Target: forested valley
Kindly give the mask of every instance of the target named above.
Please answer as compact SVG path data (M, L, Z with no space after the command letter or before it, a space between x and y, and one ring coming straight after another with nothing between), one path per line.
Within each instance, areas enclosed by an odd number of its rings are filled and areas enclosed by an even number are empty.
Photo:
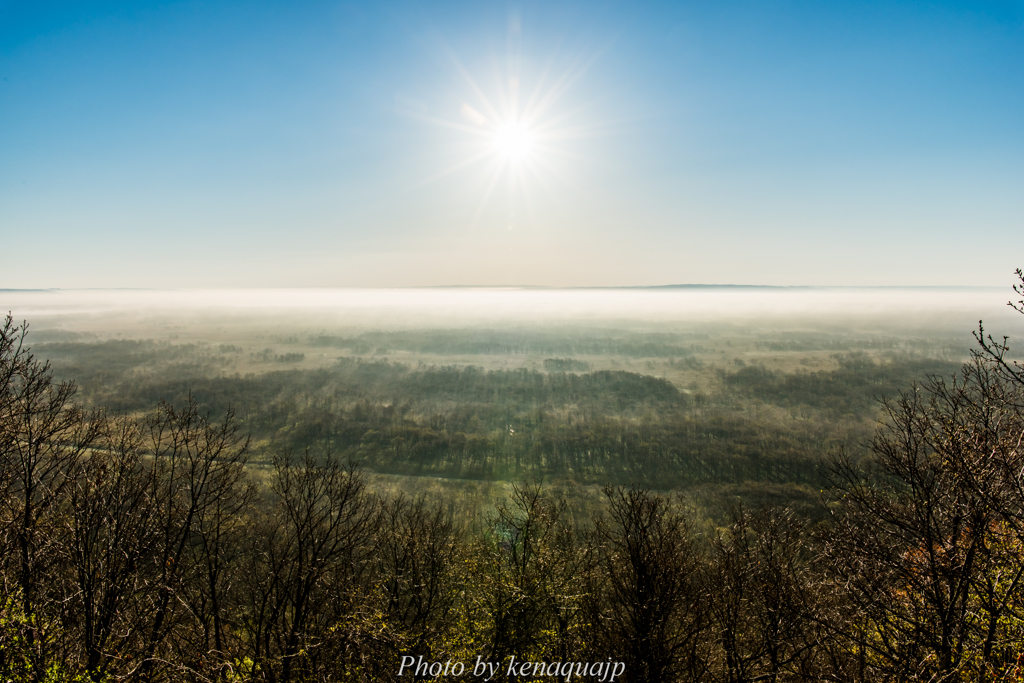
M0 333L0 676L10 681L384 681L391 680L648 681L1007 681L1024 679L1024 375L1005 339L977 330L972 351L956 337L916 338L832 331L797 332L474 329L287 333L248 344L104 337L30 327L8 315Z

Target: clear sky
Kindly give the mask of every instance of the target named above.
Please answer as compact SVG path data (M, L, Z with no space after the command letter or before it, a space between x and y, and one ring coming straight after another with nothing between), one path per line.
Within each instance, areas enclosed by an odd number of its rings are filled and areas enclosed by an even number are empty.
M1024 2L582 2L212 2L0 2L0 288L386 286L511 284L569 286L717 283L796 285L1008 285L1024 253Z

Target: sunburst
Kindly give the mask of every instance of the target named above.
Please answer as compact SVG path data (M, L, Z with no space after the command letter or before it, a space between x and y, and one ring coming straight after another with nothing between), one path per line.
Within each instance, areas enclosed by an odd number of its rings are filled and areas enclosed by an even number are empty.
M503 185L508 199L510 214L520 205L532 217L535 195L540 192L551 196L559 184L573 185L570 162L586 161L585 157L569 147L570 141L597 135L598 127L581 123L583 107L569 108L566 96L573 86L585 73L593 60L574 59L557 71L550 63L531 81L527 97L520 98L522 58L517 49L510 49L504 73L490 80L480 80L448 49L448 54L462 80L467 95L458 105L458 118L450 119L420 117L434 124L458 131L466 150L461 159L433 175L429 181L472 169L474 192L479 195L472 222L473 226Z

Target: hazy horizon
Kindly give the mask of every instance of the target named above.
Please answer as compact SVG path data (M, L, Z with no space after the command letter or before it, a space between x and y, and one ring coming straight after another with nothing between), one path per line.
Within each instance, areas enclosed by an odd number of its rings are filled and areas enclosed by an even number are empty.
M989 330L1012 335L1024 333L1019 317L1007 304L1008 290L998 288L770 287L685 286L640 288L442 287L403 288L333 288L109 290L0 290L0 310L29 321L34 329L62 329L84 331L105 336L120 334L134 337L175 335L174 329L202 336L200 331L240 325L249 329L347 329L504 328L522 326L553 328L568 325L651 330L720 324L762 324L777 328L898 331L920 329L968 335L982 318Z

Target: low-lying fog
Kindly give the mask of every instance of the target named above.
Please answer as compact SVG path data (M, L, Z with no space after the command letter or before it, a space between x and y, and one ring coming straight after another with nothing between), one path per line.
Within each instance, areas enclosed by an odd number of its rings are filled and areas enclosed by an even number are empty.
M863 455L881 415L878 397L895 395L930 377L951 377L978 347L971 335L981 318L991 333L1011 336L1012 357L1019 359L1024 318L1007 305L1012 289L675 287L639 289L450 288L446 289L169 291L0 291L0 306L30 323L29 344L38 358L48 360L57 379L76 381L82 404L141 415L163 400L178 405L192 396L216 416L235 406L258 446L254 459L266 464L274 453L328 447L382 475L490 480L546 474L589 484L641 481L668 487L729 486L748 479L788 486L783 499L811 500L821 485L811 474L830 448ZM634 444L644 455L623 470L624 444Z
M106 335L162 337L172 330L240 325L278 331L292 327L295 331L528 326L575 324L638 328L685 327L696 324L728 322L773 327L852 329L856 330L970 332L982 318L990 330L1012 335L1024 332L1024 318L1005 305L1013 292L1007 288L825 288L721 287L607 288L605 289L482 288L205 290L0 290L0 309L28 322L36 331L60 329Z

